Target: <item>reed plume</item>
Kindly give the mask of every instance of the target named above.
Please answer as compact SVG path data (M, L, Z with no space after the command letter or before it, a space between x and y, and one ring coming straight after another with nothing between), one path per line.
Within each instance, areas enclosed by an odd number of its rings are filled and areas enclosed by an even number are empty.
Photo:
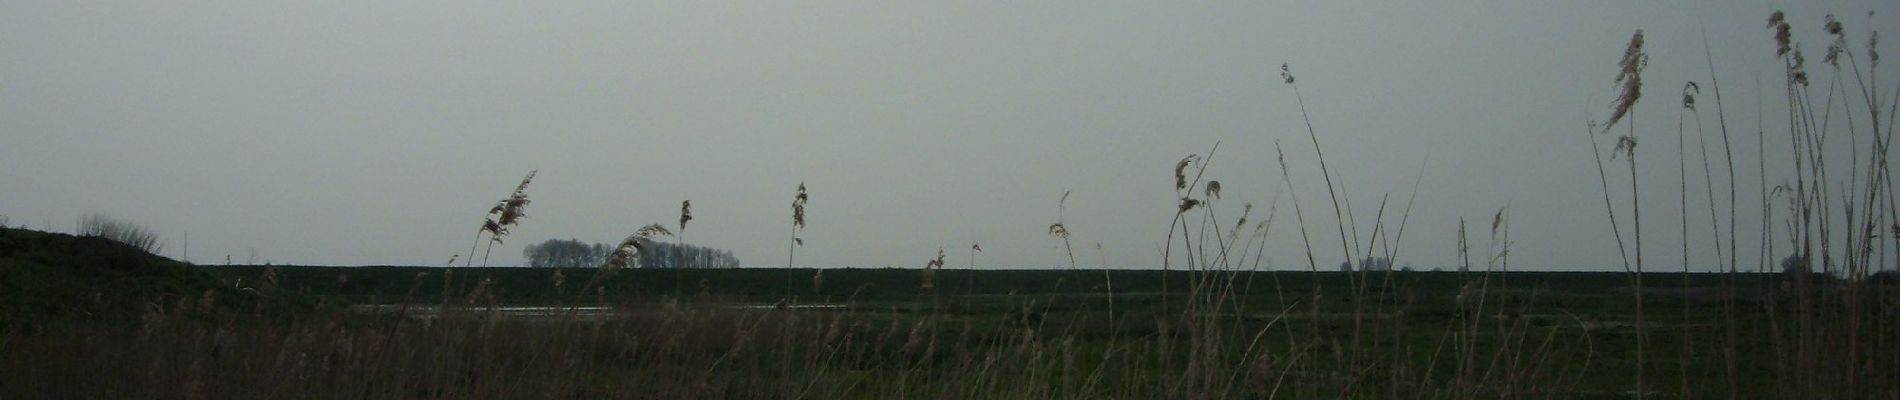
M1786 22L1786 18L1784 12L1777 10L1769 16L1767 27L1774 30L1774 40L1777 46L1776 57L1782 57L1790 52L1792 43L1791 26Z
M601 266L603 270L612 270L631 266L640 252L656 237L673 235L674 234L661 224L650 224L641 228L621 241L609 256L607 262Z
M683 235L687 228L688 224L693 218L691 207L691 200L683 200L681 208L681 215L679 221L679 233Z
M923 270L920 285L920 291L927 293L931 292L934 288L934 274L943 267L945 263L945 252L941 247L935 257L927 262ZM979 249L973 246L973 251Z
M525 176L510 196L499 201L488 211L487 216L480 228L470 251L471 256L465 263L465 267L472 266L474 249L480 242L481 235L485 233L490 235L491 241L483 257L485 267L494 244L502 242L502 237L509 233L509 228L518 225L519 221L525 217L525 208L530 202L524 190L539 171L535 170Z
M684 235L689 222L693 219L690 200L682 200L679 223L678 239L683 245L685 242ZM683 265L674 267L676 280L674 287L677 292L684 294L684 287L683 270L686 266ZM696 259L684 263L687 265L698 265Z
M1607 122L1602 126L1605 132L1624 118L1634 108L1641 96L1641 72L1647 66L1648 60L1647 53L1643 50L1644 42L1644 36L1643 31L1639 29L1635 33L1627 46L1624 54L1619 62L1620 69L1613 82L1621 88L1619 94L1613 102L1613 111Z
M1834 37L1834 41L1830 43L1825 54L1824 62L1837 69L1839 68L1839 57L1846 49L1846 42L1843 25L1837 20L1833 14L1827 14L1825 17L1824 28L1825 32Z

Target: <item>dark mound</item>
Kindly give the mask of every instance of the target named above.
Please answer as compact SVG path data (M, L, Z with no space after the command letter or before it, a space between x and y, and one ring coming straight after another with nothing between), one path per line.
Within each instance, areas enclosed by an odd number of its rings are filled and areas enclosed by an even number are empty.
M207 309L236 309L257 304L257 295L221 284L217 279L184 263L148 253L128 245L105 239L0 227L0 330L57 321L133 321L148 308L172 309L182 300L210 299Z

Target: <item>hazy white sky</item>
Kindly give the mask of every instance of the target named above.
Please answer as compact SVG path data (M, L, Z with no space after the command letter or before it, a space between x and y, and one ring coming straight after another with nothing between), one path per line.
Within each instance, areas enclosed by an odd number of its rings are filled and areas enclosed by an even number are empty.
M784 265L792 191L802 180L810 187L809 223L797 265L918 267L941 247L962 267L971 243L981 242L983 267L1047 267L1068 264L1060 241L1045 234L1064 190L1073 190L1064 217L1083 265L1154 267L1174 209L1174 161L1221 143L1206 176L1226 186L1215 211L1229 224L1248 201L1261 221L1281 179L1273 143L1283 144L1321 268L1343 261L1326 190L1291 87L1280 82L1279 65L1290 62L1337 182L1350 197L1363 242L1383 197L1391 225L1423 172L1397 263L1425 268L1455 264L1458 220L1469 219L1477 251L1487 248L1490 216L1509 206L1515 268L1620 269L1584 131L1587 121L1606 119L1619 57L1634 30L1647 31L1646 95L1634 117L1644 166L1644 237L1653 268L1680 268L1675 142L1680 89L1688 79L1703 83L1702 118L1715 136L1714 101L1699 28L1706 28L1742 170L1741 243L1755 243L1760 208L1754 171L1756 105L1765 106L1771 152L1786 152L1780 68L1764 19L1784 8L1812 62L1818 97L1835 74L1821 64L1823 14L1838 13L1861 51L1869 28L1893 33L1896 20L1875 2L1241 2L628 2L128 2L0 1L0 211L16 224L69 232L78 216L101 211L161 230L170 256L180 257L188 233L191 261L222 264L224 256L300 264L438 264L467 250L485 210L533 169L528 217L495 252L494 264L517 264L522 246L554 237L609 243L648 223L675 224L681 199L696 205L686 241L730 249L752 266ZM1281 268L1307 268L1290 200L1282 194L1265 257ZM1694 256L1709 260L1707 208L1690 201ZM1770 185L1786 179L1786 157L1770 156ZM1861 144L1838 140L1827 151L1842 154ZM1878 82L1899 82L1891 66L1881 66Z

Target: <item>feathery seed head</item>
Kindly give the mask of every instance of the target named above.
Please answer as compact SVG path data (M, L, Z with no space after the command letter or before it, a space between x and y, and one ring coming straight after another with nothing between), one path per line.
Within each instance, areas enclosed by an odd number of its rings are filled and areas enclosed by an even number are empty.
M521 197L512 197L499 203L503 208L502 212L499 214L498 223L507 226L517 225L520 219L525 217L525 207L531 202L523 196Z
M1768 20L1768 28L1774 31L1774 39L1777 46L1776 56L1781 57L1786 56L1791 49L1792 43L1791 29L1790 25L1786 22L1785 15L1782 11L1778 10L1773 12Z
M793 203L792 201L793 213L793 222L795 229L805 227L805 206L808 200L807 190L805 185L802 181L798 187Z
M1796 44L1792 52L1792 63L1789 67L1789 78L1791 82L1805 86L1809 85L1808 75L1805 70L1805 58L1800 48L1799 44Z
M689 221L693 219L690 200L686 200L682 202L681 211L681 216L679 222L679 230L683 233L686 229Z
M525 197L525 188L538 173L538 170L531 170L518 185L514 192L515 195L519 197Z
M1179 213L1185 213L1200 205L1202 201L1195 199L1184 197L1179 201Z
M633 234L625 238L609 256L607 261L601 268L610 270L629 266L639 252L644 250L646 246L654 237L663 236L668 236L672 234L667 228L659 224L650 224L639 229Z
M1283 63L1281 67L1281 76L1286 84L1293 84L1295 80L1294 76L1290 73L1290 69L1289 64Z
M1824 29L1828 34L1834 36L1834 40L1828 45L1823 62L1839 70L1839 56L1846 51L1846 41L1843 26L1832 14L1827 14L1825 18Z
M1186 189L1188 183L1185 176L1185 168L1198 159L1198 155L1190 155L1178 161L1174 170L1175 182L1175 187L1178 191Z
M1877 50L1878 38L1878 31L1870 31L1868 41L1867 50L1871 66L1874 67L1878 67L1880 57Z
M673 234L664 226L659 224L650 224L637 230L634 236L643 239L648 239L659 236L669 236Z
M490 219L486 220L481 230L491 234L491 240L498 243L502 242L502 238L508 231L507 227L518 225L519 221L525 217L525 208L530 202L524 190L538 172L538 170L529 173L519 184L509 197L499 201L489 211Z
M1503 220L1503 215L1506 210L1507 209L1501 208L1494 214L1493 222L1491 224L1491 233L1494 238L1496 236Z
M1209 180L1204 186L1206 197L1210 199L1216 199L1220 197L1222 186L1219 181L1213 181Z
M1683 90L1683 107L1692 111L1696 110L1695 100L1695 95L1699 93L1699 87L1694 81L1688 81Z
M489 233L494 236L500 236L506 232L506 228L497 223L494 219L491 218L486 220L480 229L480 231Z
M1069 237L1069 232L1063 223L1054 223L1049 226L1048 233L1052 236L1065 239Z
M1641 72L1647 65L1648 56L1643 49L1644 41L1644 32L1639 29L1634 34L1628 45L1622 58L1619 62L1620 70L1614 81L1621 88L1618 97L1613 103L1613 112L1608 123L1604 125L1605 132L1624 117L1641 98Z
M1621 136L1618 140L1617 144L1612 153L1612 159L1615 159L1620 153L1633 158L1634 149L1636 148L1637 142L1635 138L1631 136Z

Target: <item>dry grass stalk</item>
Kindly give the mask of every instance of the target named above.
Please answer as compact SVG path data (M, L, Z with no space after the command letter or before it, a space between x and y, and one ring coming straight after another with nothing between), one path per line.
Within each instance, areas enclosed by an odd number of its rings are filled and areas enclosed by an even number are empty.
M1729 238L1728 270L1724 280L1724 315L1726 319L1726 339L1724 349L1725 370L1727 378L1727 391L1731 399L1739 396L1738 346L1739 337L1736 319L1735 291L1734 278L1738 271L1739 253L1737 234L1737 193L1733 153L1726 123L1725 110L1711 50L1707 38L1706 30L1702 34L1705 53L1705 59L1709 68L1711 85L1716 99L1718 123L1722 137L1727 170L1727 186L1729 190L1729 228L1728 232ZM1710 188L1711 212L1715 211L1713 189ZM1704 155L1705 169L1705 176L1712 175L1707 172L1707 157ZM1720 257L1721 248L1719 238L1717 242L1718 258ZM1713 225L1718 224L1712 213L1711 220ZM1699 132L1701 128L1698 117L1697 127Z
M976 261L977 255L983 251L979 243L973 243L970 249L970 255L966 279L966 300L965 307L969 308L969 296L974 296L974 280Z
M1339 230L1339 237L1343 255L1349 260L1357 259L1351 247L1354 241L1348 240L1347 235L1348 229L1346 211L1341 208L1342 199L1338 193L1324 155L1323 148L1319 142L1309 114L1307 113L1303 98L1288 65L1283 63L1281 70L1284 80L1293 90L1302 115L1303 122L1309 133L1309 138L1315 147L1316 156L1333 205L1336 223ZM1282 164L1284 170L1284 161L1282 156Z
M1067 228L1064 222L1064 211L1066 207L1066 200L1072 192L1066 190L1059 199L1058 206L1058 221L1050 225L1048 229L1048 234L1055 237L1062 239L1064 247L1067 253L1070 263L1070 269L1076 269L1076 263L1070 239L1070 232Z
M793 210L792 221L791 239L788 249L786 292L786 301L791 300L793 288L792 283L793 279L791 270L794 266L796 248L803 245L799 234L806 223L806 205L809 199L806 186L802 181L798 186L793 200L791 204Z
M1638 399L1644 398L1647 335L1643 303L1644 292L1643 279L1644 266L1640 198L1636 179L1638 170L1634 153L1637 144L1633 122L1626 125L1630 133L1618 138L1616 146L1612 152L1613 160L1618 153L1624 154L1629 165L1634 243L1635 267L1631 276L1635 290L1637 337L1637 375L1636 390ZM1637 30L1633 35L1619 63L1619 71L1614 81L1620 88L1619 94L1613 102L1612 116L1604 126L1606 132L1631 113L1641 97L1641 74L1648 64L1648 55L1643 49L1644 39L1643 30Z

